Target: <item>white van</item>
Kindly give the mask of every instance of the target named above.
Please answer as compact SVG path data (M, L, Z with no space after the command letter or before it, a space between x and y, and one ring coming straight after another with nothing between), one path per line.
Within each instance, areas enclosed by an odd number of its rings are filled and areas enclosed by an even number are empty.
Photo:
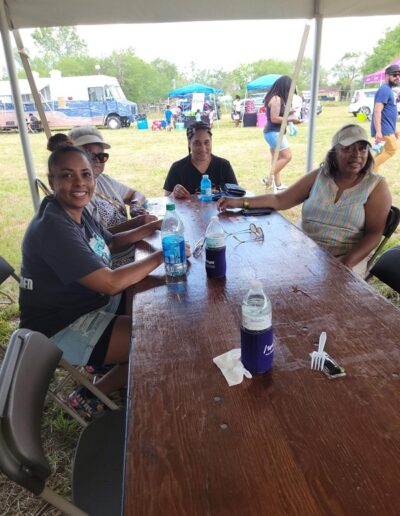
M378 88L373 89L364 89L356 90L347 111L355 116L359 113L364 113L369 119L373 111L375 94L378 90ZM397 98L399 94L399 88L392 88ZM397 99L397 108L399 114L400 112L400 103Z
M356 90L354 94L348 109L348 112L353 114L355 117L358 113L362 113L368 116L370 116L373 111L375 93L377 92L378 88L372 89L364 89Z

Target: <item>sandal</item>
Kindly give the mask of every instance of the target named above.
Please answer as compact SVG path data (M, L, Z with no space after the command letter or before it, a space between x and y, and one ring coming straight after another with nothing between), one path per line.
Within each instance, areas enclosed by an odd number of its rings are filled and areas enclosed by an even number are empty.
M267 188L268 188L272 186L273 181L271 176L267 176L269 177L264 177L261 179L261 183Z
M89 421L104 414L109 409L96 397L84 386L80 386L69 395L68 400L71 407L84 419Z
M107 365L97 366L87 365L83 367L88 374L95 375L99 376L104 375L110 371L113 367L113 365Z

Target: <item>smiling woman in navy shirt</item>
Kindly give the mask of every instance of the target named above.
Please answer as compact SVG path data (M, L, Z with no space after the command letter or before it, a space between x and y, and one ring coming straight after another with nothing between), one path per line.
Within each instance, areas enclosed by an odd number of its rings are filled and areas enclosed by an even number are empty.
M44 199L37 214L29 225L23 240L20 299L20 327L39 331L52 338L63 352L66 360L72 364L101 366L105 364L117 364L96 384L106 395L126 385L131 331L130 305L125 305L122 295L129 287L143 279L163 262L162 251L156 251L143 260L111 270L111 253L122 251L139 239L145 238L160 228L161 220L154 221L135 231L126 231L113 235L96 222L85 209L94 192L95 181L91 166L84 151L71 145L58 148L51 154L48 164L48 179L54 194ZM78 404L83 400L79 397L73 401Z

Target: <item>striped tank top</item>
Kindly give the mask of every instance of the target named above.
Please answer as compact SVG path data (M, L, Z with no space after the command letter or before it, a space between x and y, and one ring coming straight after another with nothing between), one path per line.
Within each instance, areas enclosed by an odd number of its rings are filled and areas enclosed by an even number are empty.
M365 218L365 205L370 194L384 177L370 172L365 175L361 182L350 188L343 191L339 200L335 203L338 187L331 176L320 168L309 196L303 204L301 226L304 232L315 241L336 257L344 256L353 249L364 236Z

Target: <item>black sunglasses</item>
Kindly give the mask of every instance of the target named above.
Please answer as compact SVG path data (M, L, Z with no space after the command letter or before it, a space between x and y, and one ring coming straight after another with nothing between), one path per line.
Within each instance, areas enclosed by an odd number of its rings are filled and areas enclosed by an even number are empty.
M395 77L400 77L400 72L396 72L388 75Z
M91 153L89 152L88 154L90 161L96 161L96 160L103 164L107 162L109 158L109 154L104 152L97 153Z

